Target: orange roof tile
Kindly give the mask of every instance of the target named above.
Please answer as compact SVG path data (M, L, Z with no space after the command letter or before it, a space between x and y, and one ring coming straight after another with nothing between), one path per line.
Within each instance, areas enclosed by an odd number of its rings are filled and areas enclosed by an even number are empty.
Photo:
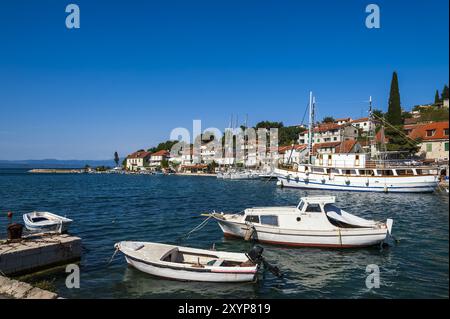
M447 120L442 122L435 122L431 123L419 124L404 125L404 130L408 130L408 136L413 139L434 140L449 139L449 135L444 133L446 129L448 134L449 124ZM427 136L427 131L432 131L433 136Z
M150 152L142 151L138 151L136 152L135 152L127 156L127 158L145 158L151 155L151 153Z

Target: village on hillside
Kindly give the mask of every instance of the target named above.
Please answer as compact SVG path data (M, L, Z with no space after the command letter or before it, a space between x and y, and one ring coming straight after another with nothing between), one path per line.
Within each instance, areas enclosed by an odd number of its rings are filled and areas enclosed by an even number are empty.
M231 157L226 155L224 149L215 150L213 140L200 137L201 143L198 152L194 152L192 144L175 154L170 149L178 141L168 141L160 144L155 148L146 150L142 149L127 156L123 163L123 169L129 172L156 172L160 171L168 173L215 173L230 167L242 167L258 171L269 171L274 164L278 166L293 166L306 161L311 151L313 156L318 159L325 154L371 153L373 145L377 146L378 154L386 160L402 160L412 164L416 162L448 166L449 152L449 100L448 85L444 86L443 92L436 91L434 103L414 106L409 112L400 107L400 102L397 76L395 72L392 80L388 111L384 113L376 109L369 111L369 117L355 119L326 117L320 122L316 121L312 131L312 150L308 149L309 137L309 130L303 125L284 127L282 123L265 121L257 124L254 129L275 127L279 129L279 143L277 148L269 147L264 155L258 149L258 141L245 143L240 146L246 155L242 160L235 157L236 150Z

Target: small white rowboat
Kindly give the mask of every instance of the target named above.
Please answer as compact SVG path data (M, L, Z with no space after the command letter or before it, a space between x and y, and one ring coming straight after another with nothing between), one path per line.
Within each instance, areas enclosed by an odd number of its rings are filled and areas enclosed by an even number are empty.
M236 253L207 250L156 243L144 242L123 241L115 244L115 248L124 254L128 264L143 272L156 276L171 279L186 281L219 282L246 282L255 281L260 264L250 261L246 254L242 253Z
M67 232L72 220L49 212L33 212L22 215L26 228L31 231L40 232L52 232L63 233Z

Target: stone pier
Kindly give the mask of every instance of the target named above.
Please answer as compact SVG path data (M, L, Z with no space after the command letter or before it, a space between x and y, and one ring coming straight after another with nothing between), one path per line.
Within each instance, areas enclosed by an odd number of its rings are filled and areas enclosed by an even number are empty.
M26 237L20 240L14 241L8 241L0 242L0 274L5 276L15 276L39 271L44 269L77 261L81 258L81 238L65 234L59 235L37 235Z

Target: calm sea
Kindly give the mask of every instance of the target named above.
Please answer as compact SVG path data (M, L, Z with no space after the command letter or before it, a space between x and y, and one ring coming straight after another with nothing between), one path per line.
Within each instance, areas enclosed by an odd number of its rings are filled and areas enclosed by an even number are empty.
M69 298L324 298L448 298L449 280L449 215L448 196L437 194L379 194L311 191L277 188L274 182L256 181L226 181L208 177L101 175L31 174L19 169L0 169L0 237L6 237L6 211L15 212L14 220L19 222L23 213L35 210L49 211L74 219L70 232L82 238L84 248L81 263L81 289L66 289L64 268L41 274L28 280L49 280L55 285L60 295ZM394 220L393 233L400 242L387 249L374 248L345 250L309 248L290 248L264 245L266 258L282 270L284 278L276 278L268 273L262 275L257 283L239 284L214 284L181 282L158 279L128 267L119 253L110 265L107 264L114 251L114 243L123 240L136 240L175 243L177 238L192 229L202 221L201 213L212 211L238 212L249 206L293 205L306 194L336 195L340 206L359 216L382 220L392 216ZM224 239L217 224L211 220L202 230L181 243L192 247L211 248L214 243L216 249L240 252L250 250L250 243L239 240ZM366 289L366 267L370 264L378 265L380 270L380 289Z

